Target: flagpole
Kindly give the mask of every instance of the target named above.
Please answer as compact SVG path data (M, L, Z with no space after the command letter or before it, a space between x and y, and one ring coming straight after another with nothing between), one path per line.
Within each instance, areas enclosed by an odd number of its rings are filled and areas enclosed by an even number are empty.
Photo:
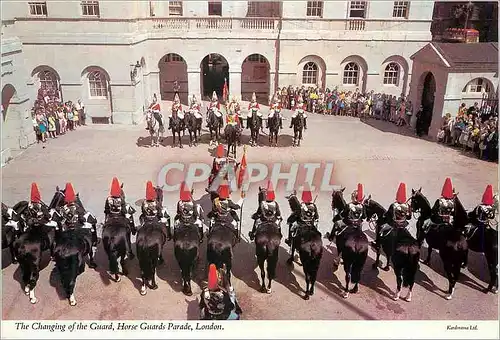
M243 180L242 178L240 185L241 183L240 193L240 197L244 199L241 203L240 210L240 217L238 235L238 240L241 241L242 218L242 213L244 201L245 196L246 196L245 192L243 189ZM243 150L243 154L242 161L244 157L245 159L245 163L246 163L246 150L247 146L245 145L244 145ZM244 164L245 167L240 167L240 171L246 171L246 165L246 164ZM237 176L240 177L241 175ZM244 177L244 172L243 175Z

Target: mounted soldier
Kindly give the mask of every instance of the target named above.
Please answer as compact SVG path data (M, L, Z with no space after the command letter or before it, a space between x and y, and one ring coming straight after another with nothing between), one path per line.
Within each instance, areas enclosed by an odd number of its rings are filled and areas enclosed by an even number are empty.
M171 109L171 113L169 116L169 125L168 129L172 129L172 118L175 114L182 122L184 119L184 114L182 109L182 105L180 102L179 95L175 94L173 103L172 104Z
M163 120L161 113L161 109L160 102L159 104L156 100L156 98L153 103L150 106L148 110L153 116L157 121L159 123L160 131L164 131ZM148 125L145 129L149 129Z
M248 106L247 123L247 129L250 128L249 123L250 120L252 116L253 112L255 112L259 119L262 120L262 114L260 111L260 107L256 99L256 95L254 91L252 95L251 101Z
M40 193L37 184L33 182L31 186L30 201L26 209L20 214L25 223L28 228L45 225L51 221L51 218L49 208L42 202Z
M200 243L204 242L203 241L203 233L202 210L200 205L195 203L192 198L192 191L188 190L186 183L182 181L180 191L180 199L177 204L177 212L174 218L174 228L176 228L179 223L190 224L195 224L198 228L200 239Z
M64 200L65 204L61 208L63 230L81 228L90 229L92 238L92 255L91 259L95 258L95 255L97 251L98 238L97 237L96 223L92 224L88 222L85 216L85 211L83 210L83 206L77 204L77 198L75 194L74 189L71 183L67 183L64 192ZM89 265L95 268L97 265L93 262Z
M213 160L213 163L211 173L209 180L209 186L211 185L213 181L221 170L224 169L227 164L228 160L224 155L225 153L223 144L219 144L216 149L216 156Z
M229 186L227 182L220 184L217 192L218 196L213 201L212 207L212 211L207 215L211 219L209 230L216 220L233 227L233 230L237 235L238 231L237 227L240 219L236 211L242 208L239 204L234 203L230 197L230 190Z
M111 186L110 190L110 194L107 198L105 202L104 215L105 213L105 224L107 220L116 216L122 216L126 218L129 222L129 231L127 234L127 241L128 253L127 255L129 259L133 259L134 255L132 252L132 247L130 237L130 233L135 235L136 231L133 215L136 210L126 203L125 196L117 178L113 177Z
M240 115L241 111L240 105L237 100L235 96L233 96L231 102L229 103L228 110L228 114L226 118L226 124L230 125L234 125L241 129Z
M479 223L489 225L489 222L494 220L496 216L497 211L496 211L498 207L495 207L496 203L492 185L487 185L482 197L481 203L474 208L469 214L469 218L474 225Z
M226 275L219 275L215 264L209 264L208 281L207 287L202 290L200 297L199 307L200 309L200 320L239 320L242 313L242 311L237 301L234 289L229 283L224 284L221 282Z
M223 120L222 115L221 108L217 95L215 91L213 91L212 98L207 111L207 124L208 122L209 116L209 112L212 111L219 120L220 121L220 125L223 126Z
M445 223L452 223L451 219L454 213L455 205L454 201L455 195L451 180L450 178L446 178L445 182L442 189L441 197L437 199L433 207L432 206L431 219L432 223L436 224Z
M312 194L307 185L302 194L302 199L301 208L298 213L292 213L287 220L287 224L289 225L289 230L288 237L285 241L286 244L290 246L291 240L294 236L298 228L303 224L309 225L313 226L317 228L317 224L319 220L319 216L317 208L312 198Z
M363 189L363 185L358 182L357 189L352 192L351 196L351 200L341 212L335 216L333 220L334 224L328 238L331 242L335 236L335 230L341 230L347 226L355 226L361 228L364 219L366 219L366 213L365 209L363 205L364 198Z
M201 105L197 100L196 96L193 93L191 100L189 109L197 119L198 119L202 118L201 109Z
M304 129L307 129L307 116L306 111L305 113L307 107L303 100L302 96L300 94L298 98L297 104L295 107L293 114L291 118L290 128L292 128L294 124L295 119L303 119L304 125L303 123Z
M265 200L260 203L258 208L256 212L251 216L254 221L252 230L249 233L250 240L253 241L255 237L256 229L260 223L269 221L271 222L282 221L282 218L279 205L275 200L275 194L272 185L271 181L268 181L268 184L266 192Z
M163 208L157 198L157 194L155 189L151 181L148 181L146 185L146 198L143 202L141 206L142 213L141 220L145 221L149 220L156 219L161 223L166 224L166 229L167 239L171 240L172 236L171 234L170 217L166 210Z
M273 118L275 114L277 116L279 120L279 126L282 130L282 121L283 119L281 113L282 108L280 100L280 97L276 94L275 93L273 100L273 102L270 108L269 115L268 113L266 128L269 128L270 124L270 118Z

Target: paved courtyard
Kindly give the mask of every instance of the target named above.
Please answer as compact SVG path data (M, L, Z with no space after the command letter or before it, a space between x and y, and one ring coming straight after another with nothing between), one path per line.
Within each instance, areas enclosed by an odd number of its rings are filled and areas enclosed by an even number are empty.
M375 255L371 249L362 276L360 291L346 300L341 297L340 286L344 284L343 268L332 274L332 265L336 252L335 246L324 239L325 251L321 263L315 295L307 302L301 298L305 284L301 267L297 263L292 270L285 264L289 249L282 241L276 278L271 295L258 293L260 276L254 255L254 244L246 237L252 225L251 214L257 209L257 198L254 190L249 193L243 208L243 240L234 248L233 281L245 319L318 319L326 320L379 319L453 319L457 320L478 319L493 320L498 318L498 296L481 292L489 278L482 255L470 253L469 269L463 270L453 300L444 300L447 283L439 255L435 252L430 267L421 264L412 302L393 301L390 297L396 286L393 271L371 270ZM393 201L400 180L406 182L408 190L420 187L432 203L439 196L445 177L450 176L466 208L471 209L480 201L486 184L493 184L498 191L497 164L482 161L441 145L377 128L353 118L310 115L302 146L298 148L290 147L292 130L288 128L289 120L285 121L279 148L249 147L247 153L248 162L284 162L333 161L335 165L334 182L346 187L346 200L358 182L364 184L365 192L386 207ZM95 213L99 220L103 220L104 203L113 176L117 176L123 184L129 203L138 204L145 194L146 180L155 180L161 167L169 162L212 162L212 150L206 141L197 147L180 149L168 147L148 148L140 137L148 137L143 124L137 126L88 126L49 142L44 150L40 144L29 148L3 169L3 202L9 205L29 198L30 182L37 181L45 202L49 203L57 184L62 187L71 181L87 209ZM197 298L206 275L205 266L206 239L201 248L202 254L192 297L186 297L181 293L180 271L174 257L171 241L164 248L165 264L158 269L159 289L144 296L139 296L139 270L137 260L131 261L129 278L116 283L109 280L107 260L101 246L96 271L88 268L78 279L76 287L77 307L72 307L58 295L59 286L52 262L42 270L36 292L40 302L32 306L18 283L20 275L17 265L10 265L9 252L3 252L3 319L197 319ZM320 217L320 231L324 234L331 229L330 193L322 193L317 199ZM283 190L275 195L285 218L291 213ZM165 203L172 216L179 193L166 194ZM194 199L202 199L206 208L207 198L201 187L195 187ZM364 228L370 239L375 235L366 224ZM238 148L238 159L243 151ZM267 136L261 141L267 145Z

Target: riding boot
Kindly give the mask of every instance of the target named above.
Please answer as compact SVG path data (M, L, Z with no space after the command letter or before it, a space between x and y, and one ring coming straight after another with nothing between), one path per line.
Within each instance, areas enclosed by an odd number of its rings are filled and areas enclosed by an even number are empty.
M294 123L295 118L293 117L292 116L289 128L292 128Z
M376 233L375 242L371 241L373 242L370 243L373 248L378 249L380 244L380 226L377 225L376 228Z
M131 260L135 258L135 256L132 251L131 236L131 231L127 232L126 239L127 255L126 255L129 260Z
M292 224L287 225L289 226L288 229L288 236L285 240L285 242L289 247L291 244L291 232Z
M334 238L334 234L335 224L334 222L334 226L333 226L331 231L330 232L329 234L328 232L328 237L327 237L330 242L332 242Z
M255 237L256 228L257 222L257 220L254 220L253 226L251 231L250 231L248 235L249 235L250 240L253 241Z

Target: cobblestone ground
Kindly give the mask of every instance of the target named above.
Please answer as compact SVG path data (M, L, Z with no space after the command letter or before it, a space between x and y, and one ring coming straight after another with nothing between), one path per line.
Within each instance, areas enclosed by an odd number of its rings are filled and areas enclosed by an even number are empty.
M324 239L325 252L321 263L315 295L308 302L302 299L305 282L301 267L297 263L292 270L285 264L289 249L282 241L276 278L271 295L258 293L260 276L254 255L254 245L245 238L251 227L250 215L258 207L255 192L251 190L244 204L242 229L244 238L234 249L233 282L246 319L491 319L497 319L498 299L495 295L481 293L489 280L484 259L480 254L470 253L469 268L463 271L452 301L444 300L447 283L439 255L435 254L429 267L421 264L412 302L393 301L390 297L395 288L394 272L371 270L375 253L371 250L362 275L360 292L346 300L341 297L339 287L344 284L344 271L331 272L336 250L334 246ZM364 184L366 193L387 207L393 200L400 180L406 182L408 190L421 187L431 202L437 199L446 176L450 176L466 208L471 210L480 200L485 186L491 182L497 191L497 164L487 163L438 144L391 132L378 129L353 118L310 115L302 146L298 148L291 147L291 130L285 122L278 148L262 147L248 148L248 162L302 162L323 160L335 162L335 182L348 188L345 193L346 200L359 181ZM140 138L148 136L143 125L135 126L88 126L50 142L45 149L36 145L27 150L3 169L3 201L9 205L29 197L30 182L37 180L45 202L49 202L56 186L71 181L88 209L102 221L104 200L108 193L112 176L116 176L123 182L128 201L139 204L145 193L146 180L155 180L161 167L171 161L188 163L194 161L212 163L212 154L205 135L203 144L197 147L180 149L168 147L148 148ZM31 305L18 283L20 275L17 265L10 265L9 253L3 252L3 319L197 319L197 296L206 277L206 240L201 247L202 254L193 286L195 296L186 298L180 291L180 271L175 261L171 241L164 249L165 264L158 269L159 289L144 296L139 296L139 270L137 260L131 261L129 278L119 283L111 282L107 273L108 263L101 247L98 257L97 270L87 269L78 279L76 289L77 307L72 307L58 295L57 274L53 273L53 263L42 270L37 288L38 304ZM317 199L320 216L320 229L323 234L331 228L330 193L322 193ZM286 218L290 212L284 191L278 191L277 199ZM165 196L167 209L173 213L178 197L177 193ZM203 189L196 187L194 197L208 203ZM364 228L370 239L374 234L366 224ZM170 136L164 143L171 143Z

